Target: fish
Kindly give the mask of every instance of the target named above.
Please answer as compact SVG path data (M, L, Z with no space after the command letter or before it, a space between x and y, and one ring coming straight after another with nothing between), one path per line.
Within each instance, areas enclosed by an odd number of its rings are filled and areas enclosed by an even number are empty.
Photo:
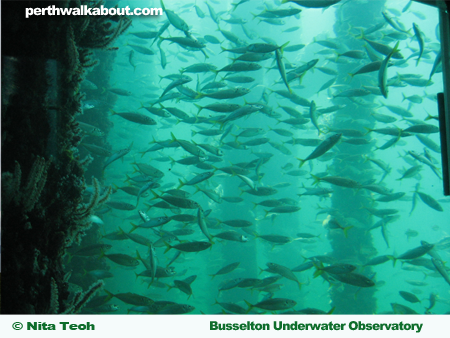
M252 309L256 307L262 309L272 311L285 310L293 307L297 304L294 300L283 298L273 298L259 302L255 304L252 304L245 300L244 300L249 308L248 309L246 313L249 313Z
M117 160L124 157L126 155L131 151L131 148L134 142L131 142L130 146L127 148L120 150L116 152L107 159L103 167L103 172L105 171L106 167L107 167L112 163Z
M99 128L92 125L87 124L82 122L76 121L77 125L83 133L88 134L86 135L101 137L105 136L105 133Z
M359 287L371 287L375 286L375 285L374 281L363 275L357 273L351 272L349 273L331 274L332 278L344 283L347 284Z
M163 199L166 202L176 207L178 207L184 209L196 209L200 208L200 205L196 202L192 200L175 196L169 195L159 195L152 191L153 195L155 196L154 199L159 198Z
M103 251L101 255L100 255L99 259L105 257L117 264L122 266L135 267L139 265L139 261L135 258L125 254L104 254Z
M300 290L302 285L299 281L294 273L288 268L282 265L280 265L276 263L268 262L270 263L266 263L269 272L278 274L284 277L297 283Z
M418 303L422 302L417 298L417 296L409 292L405 291L399 291L400 296L407 301L411 303Z
M212 277L211 280L215 278L214 277L218 275L222 275L227 274L235 270L240 264L240 262L236 262L229 264L220 269L215 273L211 275L208 275Z
M176 142L186 151L202 160L206 159L206 155L203 150L202 150L198 147L190 142L185 140L181 140L176 138L173 133L171 133L172 139L172 143Z
M214 175L214 172L204 172L200 174L199 174L191 180L183 182L180 178L179 180L180 184L178 188L182 188L185 185L195 185L209 179L210 178Z
M434 245L427 243L418 247L411 249L395 258L395 260L408 260L418 258L424 255L433 249Z
M336 4L340 2L342 0L319 0L321 1L313 0L282 0L281 2L282 4L291 2L296 4L297 5L307 8L327 8Z
M110 299L114 297L118 298L119 299L125 303L138 306L144 306L151 305L155 302L153 300L147 297L137 294L129 292L125 293L112 294L112 293L107 290L105 290L105 291Z
M382 94L386 99L388 94L387 83L387 74L388 64L390 60L390 59L398 50L399 43L398 41L392 50L381 63L380 66L378 78L378 82L380 90Z
M110 110L113 115L117 115L127 120L138 124L147 125L157 125L156 121L149 117L145 115L139 113L129 112L118 113L110 109Z
M431 258L431 260L433 264L437 270L448 284L450 285L450 278L447 272L443 262L439 259L435 258Z
M202 232L207 238L211 243L213 243L211 234L210 234L207 226L203 217L203 211L199 208L197 212L197 220L200 228Z
M133 50L141 54L149 56L154 55L155 55L155 52L154 52L150 49L146 47L141 46L132 44L129 44L127 41L126 46L127 46L131 47ZM129 96L132 94L131 93L127 91L123 91L118 89L108 89L112 92L118 95L125 96Z
M279 235L274 235L276 234L270 235L260 235L255 232L254 231L254 236L255 234L256 238L260 238L265 240L269 242L277 245L281 245L286 244L292 242L292 240L290 237Z
M302 159L296 158L300 161L299 168L307 161L317 158L323 155L336 145L339 141L342 136L342 133L338 133L329 137L316 147L314 151L304 159Z
M407 33L407 31L403 30L396 21L395 21L388 15L386 11L382 11L382 14L387 23L393 28L398 31L403 33Z
M248 241L248 238L244 235L243 235L238 232L232 230L230 231L226 231L212 236L214 237L229 241L232 241L244 243Z
M178 244L173 246L167 243L165 243L166 247L166 249L164 253L166 253L171 249L175 249L184 252L198 252L203 251L211 247L211 243L209 242L195 241L190 241L192 242L187 242Z
M189 28L185 21L174 12L165 8L164 4L162 0L160 0L161 6L166 14L169 21L171 25L175 27L175 28L184 32L187 33L189 32Z

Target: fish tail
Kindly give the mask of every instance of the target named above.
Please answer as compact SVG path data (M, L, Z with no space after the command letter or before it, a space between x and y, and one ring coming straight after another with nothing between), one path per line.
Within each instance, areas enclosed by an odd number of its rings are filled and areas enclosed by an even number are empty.
M253 211L258 205L258 204L254 202L250 202L255 205L254 206L252 209Z
M348 236L348 229L349 231L352 227L353 229L353 226L347 226L349 227L345 227L341 230L343 230L344 236L346 239Z
M250 303L248 301L244 300L247 305L248 307L249 305L248 311L247 309L246 314L248 314L254 306Z
M387 255L386 257L390 260L392 260L393 264L393 266L395 266L396 258L392 255Z
M397 41L397 42L390 54L392 55L397 52L399 51L399 47L398 49L400 41Z
M300 161L299 166L300 169L306 161L304 159L296 158L296 159Z
M117 112L116 112L110 108L109 109L112 114L113 115L117 115Z
M291 42L289 41L285 43L280 47L280 52L283 53L284 48Z
M356 36L354 37L357 39L365 39L364 31L361 27L360 30L360 34L362 35Z
M98 256L98 260L106 256L105 255L105 254L103 250L101 250L101 253L99 257Z
M164 254L165 254L173 247L171 246L166 242L164 242L165 247L166 245L166 251L165 249Z
M105 289L103 290L106 292L108 296L105 300L105 303L111 299L115 296L114 294Z
M199 106L201 105L195 104L194 104L198 109L197 116L203 109L203 107Z
M182 188L185 184L185 182L184 182L180 179L179 178L180 185L176 188L178 189Z
M313 275L313 278L317 278L318 276L322 275L323 271L321 268L316 267L316 270Z
M156 194L153 190L149 190L153 193L154 196L155 197L150 200L154 200L160 197L160 196Z
M204 97L206 95L202 94L204 93L198 92L196 97L195 98L195 99L199 99Z
M311 175L314 180L313 185L316 185L320 183L320 178L312 174Z
M69 257L68 258L67 264L69 264L70 263L72 258L73 258L73 255L68 252L67 253Z
M112 187L113 193L118 192L116 191L120 188L115 184L113 182L113 187L114 185L113 189Z
M171 167L173 167L176 163L176 162L173 158L169 156L169 158L171 162Z
M139 227L137 225L131 222L129 223L131 224L133 228L132 229L129 233L131 233L137 229Z
M393 262L393 267L395 267L397 259L397 258L393 256L389 256L392 258L390 258Z
M336 55L336 57L334 61L335 62L337 62L340 57L342 54L339 53L335 51L333 51Z
M171 143L178 141L177 140L173 133L171 131L171 135L172 139Z
M136 258L140 260L142 260L141 256L140 255L138 250L136 250Z
M371 132L373 131L373 129L366 127L362 127L368 131L363 135L365 136Z
M194 137L198 132L194 130L192 130L191 133L191 137Z

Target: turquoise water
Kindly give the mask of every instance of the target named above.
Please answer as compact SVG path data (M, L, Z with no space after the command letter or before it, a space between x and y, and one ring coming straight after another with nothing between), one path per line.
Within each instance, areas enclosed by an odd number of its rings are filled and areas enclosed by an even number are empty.
M198 15L192 3L165 1L165 8L173 12L172 21L182 20L189 26L185 33L171 25L160 36L198 40L197 50L189 50L167 40L142 38L144 32L157 32L167 20L167 16L135 19L132 26L113 45L118 48L111 66L109 86L96 96L87 88L82 121L96 121L96 114L109 114L102 123L111 127L106 137L88 136L82 142L109 148L112 153L129 148L123 158L109 164L97 178L104 187L112 186L117 191L109 197L110 209L102 209L95 214L103 221L81 242L81 247L102 243L111 246L100 260L98 255L75 257L66 267L72 271L73 290L90 284L97 279L83 270L107 270L114 276L104 279L104 289L116 296L106 302L113 308L84 308L84 312L115 313L222 313L244 312L257 313L310 312L314 309L337 314L410 312L443 314L449 311L450 297L448 284L432 262L448 261L448 225L449 199L443 196L439 147L436 94L442 91L442 74L440 68L429 78L440 47L438 32L438 13L436 9L416 3L405 9L409 1L343 1L324 9L305 8L291 3L244 1L234 11L231 2L197 1ZM153 242L158 267L165 269L178 250L196 251L201 248L188 243L199 241L211 247L199 252L184 252L170 265L177 274L164 278L138 277L146 268L140 259L130 267L115 263L106 255L121 254L136 257L136 250L150 267L149 247L128 239L114 240L92 234L98 230L103 235L123 230L127 234L134 228L131 222L139 227L133 233ZM138 198L116 188L132 186L128 178L150 170L143 165L150 165L163 173L153 175L154 186ZM243 55L222 51L239 47L243 50L270 53L263 61L242 61L240 68L258 70L229 72L221 69ZM192 97L181 94L177 86L165 95L180 93L176 99L155 103L172 81L163 77L183 70L189 81L182 86L193 92ZM383 65L388 57L393 64L386 70L387 95L380 94L380 70L355 75L362 67L377 60ZM139 228L143 221L138 212L143 211L150 218L192 215L192 222L171 221L155 228ZM231 112L220 113L204 107L213 104L245 106L248 113L233 117ZM164 191L179 188L180 180L185 183L180 189L189 194L189 201L166 198ZM131 112L151 117L157 125L144 125L124 118L137 120L135 115L113 115L108 108L117 113ZM119 294L128 292L150 298L157 303L144 299L123 302ZM247 88L240 97L223 99L229 92L217 92L235 87ZM424 251L414 259L402 259L402 254L419 246ZM152 108L177 108L190 117L174 116L165 109L152 112ZM233 271L210 278L221 269L231 263L240 263ZM365 266L371 258L387 255L386 262L375 266ZM190 180L205 173L213 175L197 185L190 185ZM261 289L263 278L279 276L270 288ZM159 240L171 232L182 229L193 233ZM158 3L132 1L133 7L159 7ZM212 70L192 74L187 68L195 64ZM94 156L98 174L108 157ZM162 198L171 204L170 210L152 206ZM198 220L198 208L191 201L195 201L202 209L201 218L207 230L201 231ZM133 210L120 210L111 201L132 204ZM229 230L238 241L222 239L218 235ZM93 72L86 78L96 85L106 80L95 77ZM220 17L219 26L211 17L208 5ZM202 88L213 80L218 88L208 91ZM424 42L422 56L417 63L420 47L416 35ZM245 56L252 60L264 58L260 52ZM402 58L390 52L397 42ZM189 157L195 164L185 165L176 162ZM436 294L436 304L430 309L430 293ZM163 300L189 306L163 305ZM312 261L305 272L298 266ZM378 24L382 27L371 33L366 31ZM372 47L389 50L386 56ZM380 198L393 199L389 202L375 201ZM240 311L225 302L240 305ZM298 97L289 98L289 90ZM94 99L107 103L102 107ZM288 85L283 81L283 67ZM267 263L277 263L269 270ZM198 189L209 191L209 197ZM435 244L426 251L427 243ZM413 23L420 29L415 33Z

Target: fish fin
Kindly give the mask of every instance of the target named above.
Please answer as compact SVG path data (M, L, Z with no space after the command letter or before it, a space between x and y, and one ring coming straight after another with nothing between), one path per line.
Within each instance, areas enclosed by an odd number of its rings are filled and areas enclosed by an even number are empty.
M114 297L115 295L108 291L109 290L104 289L105 293L106 292L108 296L105 301L105 303Z
M296 159L300 161L299 166L300 169L306 161L303 159L301 159L296 157Z
M131 233L137 229L138 227L139 226L131 222L129 223L131 224L133 228L132 229L129 233ZM123 230L119 228L123 233Z
M195 98L195 99L199 99L204 97L204 94L200 92L198 92L196 97Z
M310 174L314 180L313 185L316 185L320 183L320 179L319 177L312 174Z
M168 252L172 247L172 245L171 247L169 243L168 245L168 243L164 241L164 245L166 246L166 251L165 249L164 254Z
M185 181L184 183L180 178L179 180L180 184L177 188L177 190L181 188L185 185Z
M289 41L285 43L280 47L280 52L283 53L284 48L291 42Z
M360 30L361 35L357 36L354 37L357 39L365 39L364 31L361 27Z
M156 194L153 190L150 189L150 190L154 196L155 197L150 200L156 200L154 199L160 198L160 196Z
M349 230L355 226L347 226L349 227L345 227L342 229L345 237L346 239L348 236L348 230Z
M254 306L250 303L248 301L244 300L244 301L247 305L248 307L249 305L248 311L247 309L246 314L248 314Z

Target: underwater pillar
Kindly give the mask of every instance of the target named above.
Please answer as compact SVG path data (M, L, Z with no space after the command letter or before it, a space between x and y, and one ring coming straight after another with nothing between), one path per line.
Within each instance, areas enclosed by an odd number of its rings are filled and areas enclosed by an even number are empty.
M337 211L332 216L344 227L353 225L346 238L342 231L331 230L328 235L332 249L331 255L341 262L357 264L363 264L378 253L374 246L372 236L367 230L372 223L372 216L360 206L367 204L368 194L366 190L358 190L333 186L332 209ZM336 21L334 25L334 30L338 41L349 50L361 50L361 43L354 38L355 29L351 30L352 27L366 27L379 22L383 19L381 15L385 1L370 1L368 2L348 2L336 8ZM335 159L329 169L331 175L349 178L359 182L367 182L373 179L373 175L368 171L372 168L368 162L364 162L364 155L371 157L372 145L354 145L342 142L336 146L341 154L347 154L340 161ZM357 289L359 288L343 283L341 287L333 287L330 292L332 307L336 307L335 314L372 314L376 312L375 287ZM333 98L333 104L343 104L347 106L335 114L332 124L332 129L353 129L361 131L365 131L364 127L374 127L374 121L370 116L371 108L354 103L347 98ZM335 84L349 84L347 73L354 71L355 63L338 63L338 77ZM351 88L361 88L362 81L356 77L351 80ZM362 273L366 276L372 277L370 269L366 268ZM347 115L352 122L349 127L349 120L338 119ZM364 97L366 101L370 100L370 96ZM365 121L364 125L357 121Z

